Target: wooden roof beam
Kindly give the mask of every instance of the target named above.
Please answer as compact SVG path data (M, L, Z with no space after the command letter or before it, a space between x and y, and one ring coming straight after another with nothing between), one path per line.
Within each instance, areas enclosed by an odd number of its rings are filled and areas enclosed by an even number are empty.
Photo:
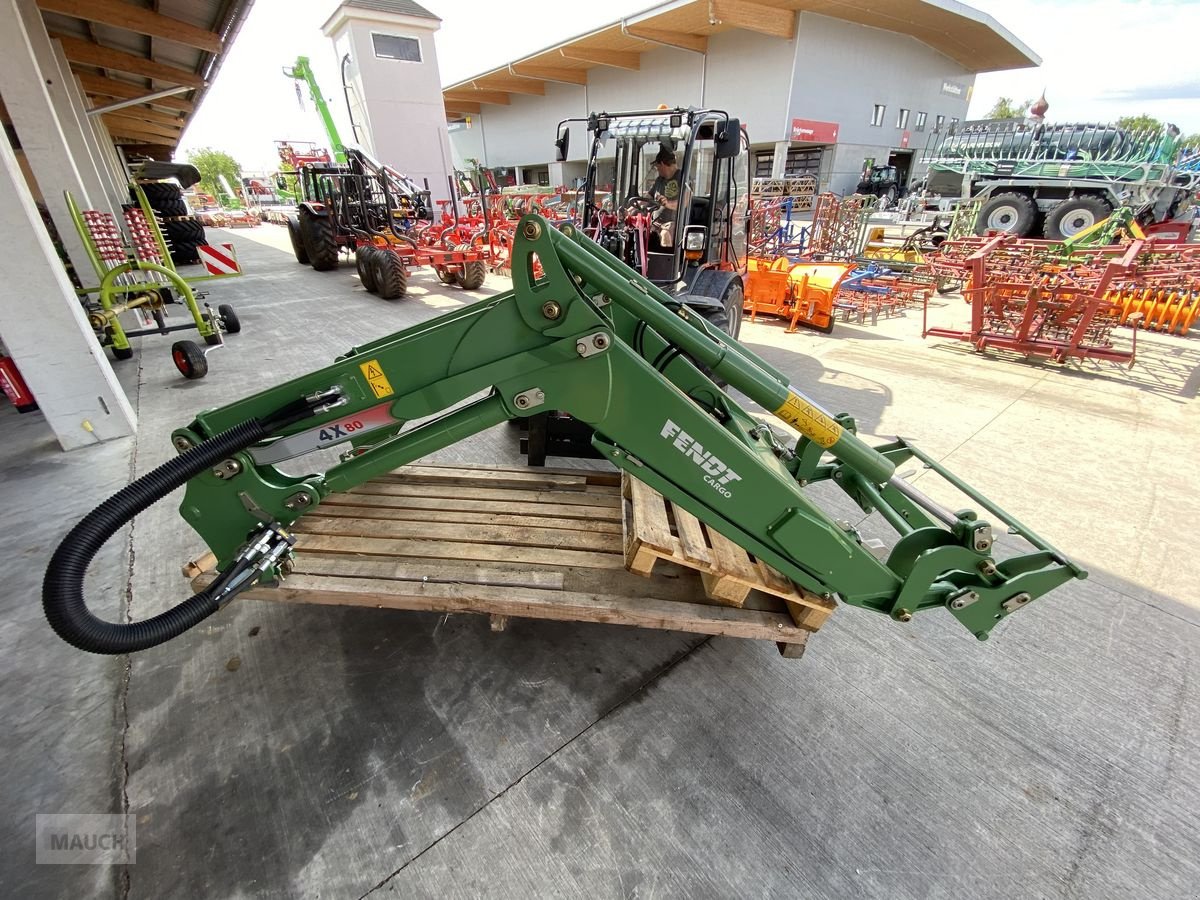
M622 30L626 35L664 45L700 53L707 53L707 36L671 31L639 25L623 23Z
M481 114L481 104L473 102L444 98L444 104L447 114L456 113L465 115L470 114Z
M168 144L173 146L179 142L180 134L158 129L151 126L143 126L132 120L115 117L105 117L105 124L111 135L142 140L152 143Z
M470 82L473 86L481 84L480 89L489 90L497 90L509 93L544 96L545 92L545 82L536 79L492 74L490 74Z
M582 69L563 69L533 64L519 63L513 63L507 67L513 75L555 82L579 85L587 85L587 71Z
M444 93L444 98L448 100L465 100L469 102L486 103L497 105L510 105L510 98L508 93L502 91L455 89Z
M73 68L73 72L79 79L83 92L91 96L99 96L120 99L133 99L147 95L150 89L127 82L101 76L89 71ZM194 102L176 96L155 99L149 102L154 106L190 112L194 109Z
M101 117L111 129L115 127L134 128L147 134L177 139L183 129L182 125L163 124L142 119L135 114L126 115L124 110L106 114Z
M709 25L728 25L766 35L790 40L794 38L796 33L796 12L776 7L768 6L748 0L709 0Z
M58 13L94 23L113 27L152 37L165 39L214 54L221 51L222 41L218 34L145 8L116 0L37 0L37 5L43 10Z
M630 70L640 70L640 54L635 52L584 48L568 46L560 49L560 54L566 59Z
M204 80L193 72L167 65L83 40L60 34L51 34L51 37L61 41L66 58L71 62L134 74L163 82L197 88L206 86Z

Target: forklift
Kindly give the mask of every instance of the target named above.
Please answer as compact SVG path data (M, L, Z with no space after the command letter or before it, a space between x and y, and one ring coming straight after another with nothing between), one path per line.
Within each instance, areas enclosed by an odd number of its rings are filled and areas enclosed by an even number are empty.
M738 338L742 319L750 185L749 136L738 119L721 110L674 107L635 111L593 113L586 117L564 119L558 124L555 143L557 161L568 160L571 124L584 125L590 144L586 177L576 196L577 221L583 233L639 274L732 338ZM520 446L531 466L544 466L546 456L595 457L590 428L556 410L516 421L528 431ZM655 178L654 161L663 150L674 155L682 198L671 212L651 194ZM671 233L669 242L660 237L662 230Z

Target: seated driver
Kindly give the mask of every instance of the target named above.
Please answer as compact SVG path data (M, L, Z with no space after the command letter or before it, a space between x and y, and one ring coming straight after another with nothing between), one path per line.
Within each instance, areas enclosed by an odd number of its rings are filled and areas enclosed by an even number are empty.
M661 205L654 215L653 234L657 236L661 247L668 248L673 247L676 215L681 200L686 201L687 190L681 180L675 152L664 144L660 149L652 164L657 172L657 176L650 190L650 196Z

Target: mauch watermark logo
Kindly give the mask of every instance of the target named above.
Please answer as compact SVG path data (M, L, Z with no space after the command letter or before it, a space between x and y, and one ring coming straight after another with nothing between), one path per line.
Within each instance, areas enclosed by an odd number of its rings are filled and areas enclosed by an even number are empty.
M673 442L673 446L699 467L705 473L704 482L725 497L731 497L731 492L725 485L741 480L741 476L696 441L671 420L667 420L660 432L660 436Z
M39 814L35 816L36 864L68 864L132 865L136 862L135 816L118 814Z

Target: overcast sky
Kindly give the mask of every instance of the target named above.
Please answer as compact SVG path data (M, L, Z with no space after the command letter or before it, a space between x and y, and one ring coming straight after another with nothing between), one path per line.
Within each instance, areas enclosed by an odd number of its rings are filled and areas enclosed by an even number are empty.
M1185 134L1200 132L1200 55L1194 32L1200 17L1200 0L973 0L969 5L990 14L1044 59L1040 68L979 75L969 115L982 117L999 95L1019 101L1035 98L1045 87L1050 105L1049 119L1060 121L1105 121L1141 111L1178 124ZM206 98L185 135L180 156L192 148L210 146L230 152L248 172L277 169L273 140L288 139L328 144L306 93L301 109L292 82L280 72L299 55L308 55L345 138L349 132L334 51L319 29L338 4L335 0L257 0ZM429 0L422 4L444 19L436 43L443 83L449 84L648 7L652 0L613 0L607 3L566 3L561 0Z

